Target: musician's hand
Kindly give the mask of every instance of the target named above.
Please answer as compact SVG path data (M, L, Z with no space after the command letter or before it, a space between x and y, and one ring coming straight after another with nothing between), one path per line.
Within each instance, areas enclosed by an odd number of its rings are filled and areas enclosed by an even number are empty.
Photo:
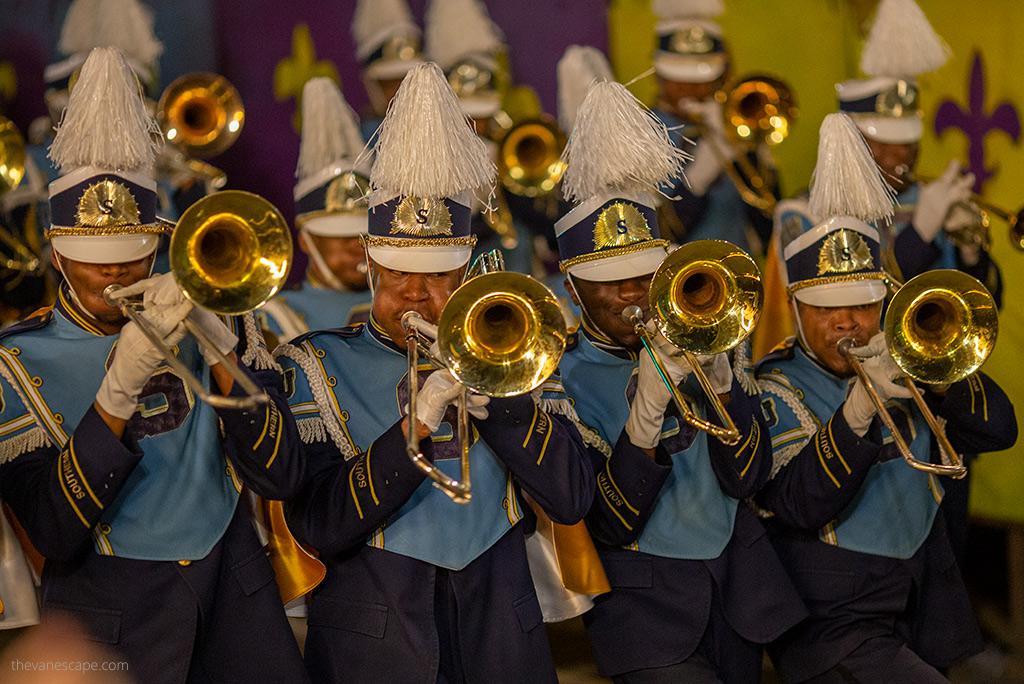
M427 379L419 390L416 409L418 421L428 427L433 432L438 429L449 404L455 401L464 386L460 383L446 370L435 370ZM470 414L479 419L486 419L488 414L486 407L490 397L468 393L467 397L468 403L467 407Z
M931 242L942 228L951 207L958 202L964 202L970 198L975 180L974 174L970 173L960 176L960 163L955 160L950 162L945 171L938 179L922 186L912 220L912 224L924 242Z
M723 352L715 355L700 355L696 357L701 369L708 378L712 387L717 394L726 394L731 390L733 377L732 368L727 353Z
M208 339L215 349L211 351L204 343L198 342L199 350L207 364L211 367L217 364L230 352L235 349L238 343L238 338L227 326L221 317L206 309L199 307L194 307L187 317Z
M862 367L871 382L883 404L891 398L911 398L911 390L898 380L906 376L896 363L885 345L884 335L878 332L865 347L850 349L851 353L864 359ZM852 385L843 407L843 413L847 423L858 436L864 436L879 409L861 380L857 378ZM870 357L864 355L874 352Z
M654 448L660 440L664 410L673 397L646 348L640 351L637 385L637 389L625 428L630 440L635 446L646 449ZM659 334L654 339L654 346L657 350L671 382L677 387L692 370L680 351Z
M164 359L163 355L134 322L128 322L122 328L114 352L114 356L96 396L97 403L109 414L123 420L129 419L136 410L139 396L153 372ZM170 332L162 336L163 344L169 348L177 344L185 333L181 321L187 313L178 308L163 312L177 311L181 316L175 321L166 316L152 323L162 329L170 328ZM157 317L152 312L147 317L152 320Z

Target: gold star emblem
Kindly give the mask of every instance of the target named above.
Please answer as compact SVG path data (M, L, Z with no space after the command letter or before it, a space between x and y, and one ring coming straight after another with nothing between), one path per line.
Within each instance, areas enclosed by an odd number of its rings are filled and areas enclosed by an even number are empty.
M818 276L830 273L848 273L873 267L873 260L870 249L860 234L855 231L843 229L833 233L827 237L819 252L818 263Z
M404 233L419 237L452 234L452 220L449 210L442 199L423 198L408 196L402 200L391 223L391 233Z
M611 247L619 247L646 240L652 239L650 228L645 218L634 205L622 202L616 202L603 210L596 221L594 229L594 248L599 250Z
M87 188L80 199L76 215L78 225L88 227L101 227L135 225L140 225L139 212L136 201L127 187L120 183L110 180L105 180L94 184Z

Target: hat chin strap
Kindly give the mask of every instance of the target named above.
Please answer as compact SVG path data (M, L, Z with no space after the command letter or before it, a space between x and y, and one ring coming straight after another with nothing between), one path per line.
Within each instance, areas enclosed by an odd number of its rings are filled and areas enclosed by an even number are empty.
M51 249L51 259L55 260L59 267L58 269L61 273L67 286L73 304L84 314L95 320L98 320L82 303L70 280L65 276L62 261L63 257L58 251ZM156 251L149 255L150 263L147 277L152 277L156 259Z
M305 238L305 243L308 249L308 255L313 262L317 270L320 279L329 289L340 291L347 291L348 289L327 265L312 236L304 226L300 231Z
M795 321L798 338L805 352L813 359L820 364L821 360L816 355L808 344L804 333L797 300L794 298L790 307Z
M583 298L578 293L572 274L566 271L566 276L570 282L570 285L573 293L575 293L583 316L587 319L594 330L598 331L610 341L611 339L606 332L600 329L597 325L587 309Z

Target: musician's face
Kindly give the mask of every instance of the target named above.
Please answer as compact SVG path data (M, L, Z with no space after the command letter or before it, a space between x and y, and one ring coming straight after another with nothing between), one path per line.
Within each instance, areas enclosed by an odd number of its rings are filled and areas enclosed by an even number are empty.
M63 275L73 289L81 305L99 324L100 329L107 334L117 333L126 321L118 308L109 306L103 298L103 289L112 284L126 286L130 285L149 276L153 255L128 263L94 264L75 261L55 253L54 265Z
M620 346L637 351L641 345L640 338L635 334L633 325L622 320L622 312L627 306L634 305L640 307L646 321L649 310L649 301L648 296L652 274L638 277L606 282L582 280L578 278L566 279L565 286L576 304L583 307L584 314L596 328Z
M417 311L428 323L437 324L443 307L463 279L466 266L450 271L430 273L415 273L388 269L371 262L371 276L376 278L372 310L375 318L384 328L393 341L401 345L406 337L401 322L402 315L409 311Z
M897 192L903 192L910 184L918 155L918 143L895 144L880 142L865 136L865 140L876 162L882 171L885 178L892 188Z
M794 300L801 324L804 341L820 362L839 377L849 377L855 374L850 364L836 349L838 342L844 338L853 338L858 346L865 345L873 335L879 332L879 325L882 302L858 306L830 307L817 307Z
M314 235L307 233L300 233L300 245L304 252L309 253L309 245L307 241L311 241L316 247L330 271L336 276L347 289L355 291L365 291L369 286L366 273L365 256L365 251L358 237L333 237ZM318 271L315 262L310 261L310 267L315 275Z

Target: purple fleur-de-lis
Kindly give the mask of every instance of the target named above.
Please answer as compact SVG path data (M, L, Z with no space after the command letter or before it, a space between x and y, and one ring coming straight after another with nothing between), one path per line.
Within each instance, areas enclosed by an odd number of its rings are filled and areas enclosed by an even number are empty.
M940 136L948 128L958 128L963 130L968 140L968 169L975 174L974 193L981 194L983 185L998 169L990 169L985 166L984 139L989 132L997 130L1005 132L1016 144L1020 135L1020 122L1016 108L1010 103L1000 103L989 115L984 112L985 84L981 53L975 52L968 89L968 110L964 110L952 100L945 101L940 104L936 113L934 128L936 135Z

